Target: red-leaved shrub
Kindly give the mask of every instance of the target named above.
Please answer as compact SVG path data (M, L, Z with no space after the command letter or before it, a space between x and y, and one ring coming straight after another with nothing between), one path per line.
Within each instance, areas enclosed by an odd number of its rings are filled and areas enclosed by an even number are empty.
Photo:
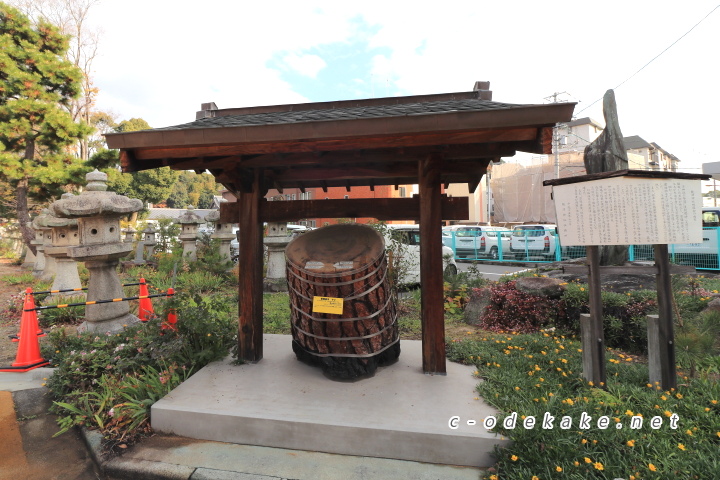
M554 321L564 311L563 302L545 297L528 294L515 288L515 280L504 283L498 283L491 288L490 301L481 317L480 327L492 331L509 331L521 333L535 332L545 325Z

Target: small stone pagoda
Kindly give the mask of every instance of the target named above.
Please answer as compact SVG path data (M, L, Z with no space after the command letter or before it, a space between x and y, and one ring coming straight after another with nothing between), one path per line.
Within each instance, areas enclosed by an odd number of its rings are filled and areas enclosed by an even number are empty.
M77 218L80 245L68 248L69 257L84 262L90 272L87 296L88 301L116 299L125 296L116 270L120 259L133 250L131 245L122 241L120 225L121 217L142 209L142 201L107 191L107 175L96 170L86 175L87 183L86 189L82 194L55 201L50 208L55 215L62 218ZM125 301L86 306L86 320L79 329L103 333L121 330L124 325L138 321L137 317L129 313L129 304Z
M219 210L214 210L206 216L206 221L214 223L214 232L210 238L219 240L220 244L220 253L226 261L231 261L232 257L231 250L231 241L236 238L236 234L233 232L234 224L221 222Z
M181 232L178 238L182 241L183 249L183 258L190 261L198 260L196 255L197 247L196 243L198 234L198 228L199 224L204 223L204 220L194 212L195 208L191 205L189 205L186 211L175 222L181 225Z

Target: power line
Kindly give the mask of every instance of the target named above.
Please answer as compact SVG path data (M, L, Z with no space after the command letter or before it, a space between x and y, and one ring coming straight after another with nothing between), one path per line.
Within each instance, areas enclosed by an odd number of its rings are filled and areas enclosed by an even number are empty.
M720 8L720 4L719 4L714 8L698 22L691 28L661 52L653 58L638 70L615 87L617 89L635 76L643 70L654 61L662 55L686 36L711 15L716 10ZM600 97L589 105L578 112L577 114L581 113L595 104L600 101L604 97Z

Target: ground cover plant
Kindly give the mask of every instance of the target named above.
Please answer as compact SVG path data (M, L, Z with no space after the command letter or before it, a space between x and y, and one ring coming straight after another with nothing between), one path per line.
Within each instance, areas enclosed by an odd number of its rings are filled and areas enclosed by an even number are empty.
M523 334L496 334L479 332L471 338L448 343L448 359L474 365L477 376L484 380L478 387L478 396L500 410L499 421L516 412L518 425L512 430L500 425L492 430L513 440L509 448L496 450L497 464L484 475L485 479L556 479L621 478L625 479L674 478L703 479L720 478L720 461L717 456L720 446L720 385L717 380L706 377L691 378L681 373L678 390L664 391L647 383L648 367L619 351L607 351L607 386L592 385L582 381L580 344L576 338L547 333ZM552 428L542 428L546 412L555 418ZM652 429L649 424L654 416L663 421L660 429ZM588 427L579 424L584 412L593 418ZM564 415L572 419L572 425L565 429L559 426ZM643 420L642 428L630 429L634 416ZM522 428L531 416L535 419L534 429ZM672 414L677 414L677 429L670 428ZM607 427L599 428L598 420L606 416Z

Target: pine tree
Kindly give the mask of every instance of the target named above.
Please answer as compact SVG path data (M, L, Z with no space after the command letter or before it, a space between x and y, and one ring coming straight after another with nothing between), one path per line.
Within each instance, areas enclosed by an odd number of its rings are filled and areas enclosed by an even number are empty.
M66 107L80 94L82 71L64 58L68 47L68 37L62 35L56 27L42 20L34 28L29 19L13 7L0 2L0 181L8 182L15 190L15 211L25 243L29 246L35 235L29 225L30 221L28 203L30 197L43 201L57 195L67 184L79 182L86 170L70 149L80 139L87 135L90 129L86 124L74 122Z

